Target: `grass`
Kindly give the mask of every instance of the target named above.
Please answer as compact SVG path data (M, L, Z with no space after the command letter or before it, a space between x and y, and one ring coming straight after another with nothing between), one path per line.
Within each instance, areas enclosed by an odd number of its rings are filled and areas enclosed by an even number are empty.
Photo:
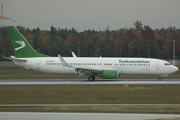
M130 87L126 88L122 85L110 85L84 86L78 85L76 86L0 86L0 103L3 104L180 104L180 85L165 85L145 86L147 85L141 86L137 86L131 85Z
M74 85L72 86L0 86L0 111L32 111L55 112L113 112L120 113L118 112L135 113L173 113L180 114L180 85L132 85L126 88L122 85L104 85L90 86Z

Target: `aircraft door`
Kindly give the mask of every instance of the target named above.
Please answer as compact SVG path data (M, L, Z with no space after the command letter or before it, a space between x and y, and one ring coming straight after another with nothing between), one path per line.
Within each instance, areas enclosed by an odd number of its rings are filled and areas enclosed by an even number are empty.
M106 68L106 63L102 63L103 68Z
M38 60L36 61L36 65L38 72L40 70L41 64L40 60Z
M156 70L159 70L160 66L160 62L156 61L155 66Z
M101 68L102 68L102 63L98 63L98 67Z

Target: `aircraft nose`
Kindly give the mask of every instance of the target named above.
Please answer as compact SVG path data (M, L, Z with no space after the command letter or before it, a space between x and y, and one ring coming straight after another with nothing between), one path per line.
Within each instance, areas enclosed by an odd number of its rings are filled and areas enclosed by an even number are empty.
M178 67L174 66L172 66L172 71L175 72L179 70Z

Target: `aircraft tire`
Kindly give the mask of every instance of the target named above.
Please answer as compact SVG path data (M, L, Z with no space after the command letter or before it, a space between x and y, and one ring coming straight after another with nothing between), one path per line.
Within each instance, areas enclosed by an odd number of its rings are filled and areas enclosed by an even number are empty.
M90 81L94 81L95 80L95 76L91 76L87 79Z
M162 78L160 77L157 79L160 81L162 81Z

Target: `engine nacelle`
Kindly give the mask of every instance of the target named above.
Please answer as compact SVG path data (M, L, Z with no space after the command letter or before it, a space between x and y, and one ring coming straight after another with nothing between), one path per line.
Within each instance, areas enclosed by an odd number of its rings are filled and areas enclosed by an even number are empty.
M116 79L120 76L119 75L117 70L104 70L106 71L102 71L101 76L103 79Z

